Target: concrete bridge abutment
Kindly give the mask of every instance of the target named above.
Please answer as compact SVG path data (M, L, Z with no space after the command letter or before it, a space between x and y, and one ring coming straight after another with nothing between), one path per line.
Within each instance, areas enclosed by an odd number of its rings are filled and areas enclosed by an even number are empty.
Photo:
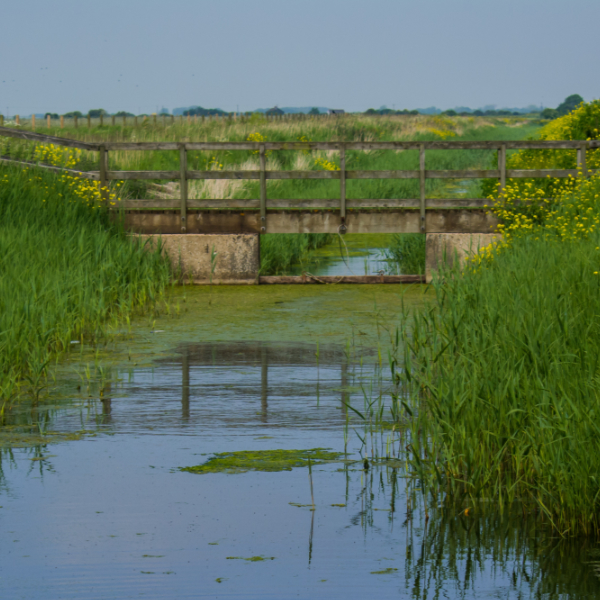
M260 265L260 247L258 234L191 234L134 235L132 237L138 237L151 248L156 248L159 242L163 251L169 258L176 273L180 274L184 281L191 281L196 284L257 284Z

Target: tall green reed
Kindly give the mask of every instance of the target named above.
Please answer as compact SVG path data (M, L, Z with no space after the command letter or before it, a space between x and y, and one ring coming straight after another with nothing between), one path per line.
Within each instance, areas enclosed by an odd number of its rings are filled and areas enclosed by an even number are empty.
M410 420L410 468L426 490L460 504L486 510L534 512L562 536L600 534L600 320L600 252L597 238L570 242L529 238L515 240L510 250L499 252L487 266L475 269L442 271L434 285L436 299L428 308L406 315L391 363L401 403Z
M57 174L2 166L0 170L0 402L5 405L15 401L24 382L38 399L49 362L57 354L68 350L74 341L96 341L106 333L108 327L139 308L153 305L162 298L163 292L171 277L170 266L157 251L146 251L141 243L129 240L118 221L111 220L106 209L89 207Z

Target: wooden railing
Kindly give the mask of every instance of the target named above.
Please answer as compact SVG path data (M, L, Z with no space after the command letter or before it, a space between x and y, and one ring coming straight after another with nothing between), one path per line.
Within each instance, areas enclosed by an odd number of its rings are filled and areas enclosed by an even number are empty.
M131 142L105 142L91 143L0 127L0 135L15 138L79 149L98 153L98 170L92 171L67 170L72 174L96 180L105 188L111 180L163 180L180 181L180 195L179 199L156 199L124 200L120 204L125 210L156 209L174 209L180 212L181 228L185 233L188 209L239 209L260 210L260 232L267 232L267 210L327 209L339 211L341 232L345 230L347 210L384 209L418 209L420 213L421 231L425 231L426 211L445 208L482 209L486 199L426 199L425 184L427 179L472 179L489 178L498 179L502 190L508 178L562 178L591 173L586 166L586 152L600 147L600 141L441 141L417 142L412 141L390 142ZM340 170L306 171L271 171L266 168L266 152L282 150L333 150L339 153ZM413 199L346 199L346 181L356 179L419 179L420 197ZM346 151L419 150L419 170L346 170ZM495 169L426 170L426 150L454 150L458 149L475 150L497 150L499 166ZM340 180L339 199L267 199L267 180L316 180ZM507 149L573 150L577 151L577 169L507 169L506 163ZM260 182L260 199L188 199L188 180L256 180ZM190 170L187 165L187 152L192 151L221 151L241 150L252 151L259 154L259 170ZM179 151L179 170L129 171L110 170L108 153L112 151ZM66 170L59 167L1 157L2 162L32 165L53 170Z

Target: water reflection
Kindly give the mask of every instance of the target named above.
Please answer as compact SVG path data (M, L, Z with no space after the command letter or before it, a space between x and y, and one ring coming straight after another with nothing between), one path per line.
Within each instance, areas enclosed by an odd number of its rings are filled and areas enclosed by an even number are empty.
M249 598L362 598L373 593L382 598L449 599L591 598L600 595L600 585L590 566L592 544L556 540L527 515L499 516L493 504L466 517L460 509L443 509L434 502L426 516L417 482L410 482L399 469L373 464L365 471L355 443L350 443L348 461L313 466L311 484L305 467L291 471L198 475L179 472L176 467L200 464L214 452L325 447L343 453L347 402L360 407L364 389L378 393L388 385L373 350L354 355L342 346L253 342L180 344L153 368L114 373L112 383L103 382L94 414L77 409L44 412L47 429L92 427L108 434L66 444L5 452L0 463L0 597L90 598L119 597L189 598L228 595ZM276 560L251 562L241 560L262 555ZM313 483L316 510L311 510Z
M137 369L118 375L111 385L106 384L99 404L100 412L98 421L101 427L121 432L142 429L164 433L183 428L195 428L212 424L233 427L258 427L266 425L274 427L337 427L345 421L346 404L354 399L362 404L361 384L371 386L374 380L384 386L372 350L362 350L360 356L353 356L342 346L304 343L292 344L261 342L182 343L166 358L158 361L153 369ZM63 414L59 419L61 428L69 428L68 416ZM73 422L70 427L81 425Z

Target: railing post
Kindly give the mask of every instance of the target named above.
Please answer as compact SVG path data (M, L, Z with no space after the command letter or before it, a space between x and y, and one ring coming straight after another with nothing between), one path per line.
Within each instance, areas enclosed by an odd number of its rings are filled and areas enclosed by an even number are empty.
M107 181L108 159L108 152L104 145L100 145L99 150L99 168L100 190L101 197L103 202L107 203L108 199Z
M180 188L181 210L181 232L186 234L187 228L187 206L188 190L187 167L187 150L184 142L180 146Z
M419 162L420 168L419 172L420 182L420 228L422 233L426 233L426 210L425 187L425 151L424 144L421 144L419 150Z
M346 220L346 165L345 144L341 143L340 146L340 212L341 224L339 229L340 233L344 233L347 229L345 222Z
M500 181L499 194L503 194L506 186L506 144L502 144L499 149L498 154L498 168L500 172Z
M261 233L266 233L266 158L265 145L261 143L259 147L260 167L260 211L261 225L260 229Z
M587 143L583 142L577 150L577 166L578 172L582 173L583 177L588 177L586 157Z

